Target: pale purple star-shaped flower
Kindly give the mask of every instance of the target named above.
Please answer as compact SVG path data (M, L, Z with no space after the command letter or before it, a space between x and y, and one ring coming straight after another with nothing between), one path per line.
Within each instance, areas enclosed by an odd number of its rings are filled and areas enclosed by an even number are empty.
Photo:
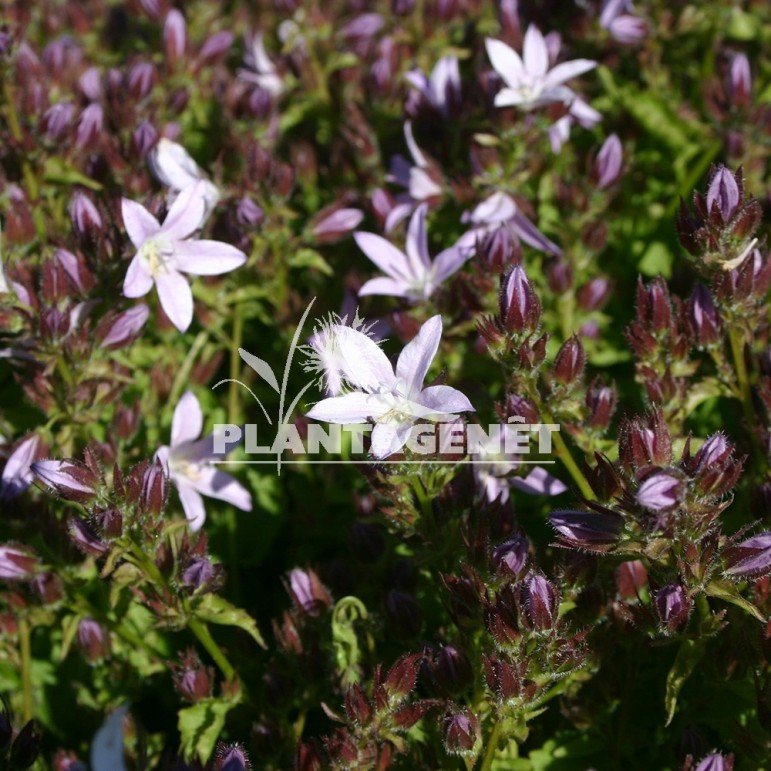
M410 71L404 76L408 81L437 112L446 117L449 115L451 107L460 95L461 85L458 59L453 56L441 57L428 77L419 70Z
M245 36L245 48L244 63L247 68L238 70L238 76L243 80L257 86L268 93L273 97L277 97L282 93L284 86L282 79L273 63L268 56L264 44L262 32L256 32L251 39Z
M495 105L499 107L516 106L524 110L531 110L555 102L570 103L575 97L574 92L566 86L565 82L596 67L596 61L579 59L561 63L550 69L548 47L541 32L531 23L525 34L522 57L508 45L496 39L486 39L487 52L494 69L504 82L505 86L496 96Z
M499 191L494 193L482 202L469 213L464 213L461 221L472 225L471 229L462 236L455 245L463 249L475 249L477 245L486 236L500 227L508 228L514 237L543 252L557 256L562 255L562 250L539 231L536 227L519 209L515 201L508 195Z
M183 273L195 275L219 275L238 268L246 262L247 256L235 247L218 241L191 239L192 234L199 228L204 216L205 206L202 183L198 182L182 191L172 205L162 225L142 205L124 198L122 202L122 215L127 232L137 251L130 265L124 281L124 295L131 298L145 296L155 283L162 307L173 324L183 332L189 327L193 317L193 298L191 288Z
M410 220L406 240L406 253L402 252L384 238L373 233L361 232L353 233L357 244L370 260L388 275L368 280L359 291L359 296L372 295L385 295L406 298L414 302L424 300L431 296L441 284L456 272L471 255L472 249L454 246L442 251L432 262L428 250L426 223L427 206L423 204L417 209Z
M405 140L412 158L413 165L400 154L392 158L390 166L390 174L386 176L386 180L405 188L407 192L396 194L396 204L386 217L385 229L388 234L415 209L420 203L442 195L442 187L431 174L429 162L418 146L413 135L411 122L407 121L404 126Z
M202 496L223 500L244 511L252 511L252 501L249 492L232 476L218 469L211 462L221 460L224 456L213 451L213 434L200 438L203 427L203 415L198 401L194 394L188 391L182 397L176 407L173 415L170 446L159 447L155 457L163 464L169 477L176 487L187 519L193 531L199 530L205 521L206 514Z
M563 146L569 139L572 126L576 123L584 128L590 129L599 123L602 117L600 113L579 97L576 96L570 104L568 113L557 120L549 129L548 133L552 151L556 154L560 152Z
M367 336L349 327L340 326L336 328L340 358L345 367L345 381L358 390L320 401L307 413L307 417L336 424L354 424L374 420L375 424L371 437L371 452L374 457L382 459L400 450L407 441L412 427L419 419L436 421L454 414L474 410L466 396L454 388L443 385L423 387L425 377L438 349L442 331L442 316L436 315L425 322L416 336L402 351L394 369L382 349Z

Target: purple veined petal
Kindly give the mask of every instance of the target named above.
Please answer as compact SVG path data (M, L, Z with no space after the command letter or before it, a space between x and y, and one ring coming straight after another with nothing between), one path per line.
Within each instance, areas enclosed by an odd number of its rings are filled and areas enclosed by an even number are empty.
M407 388L406 394L407 398L415 398L422 392L422 386L429 368L437 352L442 333L442 317L437 314L424 323L418 333L404 348L399 356L395 370L396 378L404 381Z
M347 380L354 386L370 393L382 392L394 388L396 381L392 366L382 349L368 336L347 326L338 325L333 328L338 360Z
M419 401L422 405L438 412L449 414L463 412L473 412L475 409L466 396L458 390L452 387L444 385L437 385L425 388L419 395Z
M524 492L534 495L545 495L554 496L564 493L568 488L564 483L540 467L535 467L525 478L514 478L511 480L513 485Z
M121 202L121 212L125 228L134 246L139 250L146 240L160 232L161 227L156 218L139 203L123 198Z
M456 245L439 253L433 262L435 282L438 284L446 280L460 269L473 253L474 247L459 247L456 242Z
M199 531L205 522L206 514L204 503L201 496L188 482L186 478L181 478L175 474L173 477L185 515L193 532Z
M156 286L161 305L169 319L179 331L183 332L187 330L193 320L193 298L191 289L186 279L179 273L174 271L157 274Z
M434 181L428 172L423 168L416 166L411 168L410 172L409 191L410 196L417 201L422 201L442 194L442 187Z
M153 279L146 267L144 261L139 254L136 254L130 264L124 280L123 292L126 297L135 298L144 296L149 292L153 284Z
M411 274L416 277L421 276L432 265L428 251L426 220L428 206L422 203L416 210L412 216L408 227L406 241L406 253L411 265Z
M559 86L569 80L593 69L597 66L597 62L592 60L582 59L577 59L559 64L547 73L544 79L544 89L550 89Z
M334 424L350 424L366 422L370 417L376 418L381 416L391 409L391 401L376 394L355 392L325 399L317 403L306 413L306 417Z
M555 244L537 229L537 227L522 213L518 211L512 220L512 227L516 235L523 241L534 248L538 249L543 252L557 256L561 256L562 252L561 248Z
M519 82L519 77L524 70L524 65L522 59L516 51L506 44L501 41L489 38L485 40L486 51L494 69L508 86L516 87Z
M380 423L375 426L372 432L370 452L375 458L383 459L397 452L404 447L412 427L412 423L406 422L404 423Z
M386 277L379 277L369 280L363 284L358 293L360 297L371 295L380 295L398 297L408 297L411 293L410 285L405 280Z
M720 167L709 184L706 201L707 211L711 212L716 202L725 223L729 220L738 206L740 199L739 189L734 175L724 167Z
M183 444L197 440L200 436L203 428L203 414L197 397L190 391L186 391L174 409L171 432L171 447L175 449Z
M408 217L415 207L415 202L411 198L407 201L399 202L391 209L385 220L384 229L386 233L391 233L402 221Z
M30 466L41 454L41 439L34 433L22 441L8 458L0 479L2 483L2 489L0 493L0 498L7 500L17 496L31 484L33 476Z
M428 165L428 163L425 157L415 141L411 122L407 121L404 125L404 131L405 141L415 164L419 167L424 167Z
M204 185L202 181L198 181L183 189L175 199L162 226L162 232L171 239L178 241L187 238L202 224L206 210L206 205L204 193Z
M243 265L247 259L247 255L235 247L223 242L211 240L197 240L193 241L183 241L175 243L175 256L177 260L177 267L179 271L195 275L218 275L229 272Z
M542 34L538 28L534 25L530 24L525 34L523 46L523 63L526 70L533 75L542 76L546 74L549 64L549 57L547 48Z
M94 495L94 489L78 479L80 467L67 460L41 460L31 464L32 473L46 484L56 490L63 488L69 490L90 495Z
M188 484L199 493L205 496L224 501L244 511L252 511L252 500L249 491L229 474L214 467L200 467L195 470L195 475L188 478Z
M407 279L411 276L407 256L384 238L375 234L366 232L357 232L352 235L358 246L373 263L385 273L395 279Z

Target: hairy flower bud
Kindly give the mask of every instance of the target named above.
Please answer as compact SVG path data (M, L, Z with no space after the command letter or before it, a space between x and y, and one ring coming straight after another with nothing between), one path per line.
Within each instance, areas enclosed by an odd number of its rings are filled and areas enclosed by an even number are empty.
M149 315L149 308L145 305L140 303L118 315L110 314L104 317L97 328L96 337L102 347L109 350L125 346L135 339L145 324Z
M144 159L156 144L158 140L158 133L151 123L146 120L141 122L137 128L133 131L131 141L132 151L138 155L140 159Z
M251 771L252 767L246 752L240 745L236 744L227 745L223 743L219 743L216 752L216 759L214 767L215 771Z
M549 522L555 529L560 537L571 545L588 548L594 545L600 545L611 544L618 540L623 526L623 520L620 515L610 511L603 513L563 510L552 512L549 516Z
M623 465L628 472L633 473L648 465L668 465L672 459L672 441L662 413L657 410L645 421L639 418L624 421L620 429L619 444L619 455Z
M95 231L103 231L103 225L101 217L96 207L89 197L79 190L72 197L69 210L71 219L74 227L80 236L89 236Z
M104 117L102 107L97 103L92 103L85 108L81 114L78 123L76 134L76 146L80 149L92 146L97 140L102 132Z
M199 62L204 63L210 63L225 57L231 48L234 38L233 34L229 31L225 30L221 30L208 37L203 44L199 53Z
M550 289L556 294L562 294L570 290L573 286L573 282L574 278L573 271L569 264L563 260L555 260L548 266L547 273L547 279Z
M42 735L36 725L34 720L28 721L14 739L8 761L8 768L14 771L20 771L30 768L38 757L42 748Z
M54 604L58 602L62 599L64 591L62 582L60 577L52 572L43 572L37 574L32 581L32 586L40 598L43 604Z
M513 538L501 544L494 549L492 553L492 561L494 569L499 575L516 577L521 573L527 562L529 550L529 541L524 535L518 534Z
M719 753L711 753L702 759L696 767L694 771L733 771L734 765L733 755L724 756Z
M672 510L680 503L682 492L682 483L680 479L664 472L656 472L646 478L639 487L636 496L637 503L651 511L659 513Z
M155 67L150 61L139 61L132 66L128 73L127 80L127 85L129 92L135 99L139 100L145 97L150 93L157 78L157 72Z
M46 112L43 118L46 134L51 140L58 141L62 139L67 133L72 125L75 109L71 103L67 102L52 105Z
M524 594L526 615L534 628L538 630L546 630L551 628L556 621L559 604L559 596L554 585L544 577L538 574L531 576L526 585Z
M479 751L481 747L481 740L479 719L469 711L463 711L447 715L444 720L444 747L449 754L467 757L474 757Z
M303 570L295 568L290 573L290 579L289 592L298 609L311 616L317 617L332 604L332 599L329 593L323 585L315 572L311 569Z
M15 581L22 581L32 579L39 570L39 559L31 548L10 543L0 546L0 579Z
M66 499L83 502L96 495L96 487L99 481L93 471L84 465L72 460L47 460L34 462L30 468L35 477Z
M110 641L108 632L97 622L91 618L83 618L79 623L77 633L78 642L86 657L91 662L95 662L103 659L110 655Z
M642 561L638 560L622 562L615 570L615 580L617 591L622 598L631 599L638 597L640 592L648 583L648 576L647 571Z
M588 420L591 427L598 430L603 431L607 429L615 410L617 397L615 386L606 386L596 379L587 391L586 398L586 405L589 411Z
M441 647L431 667L431 673L436 683L441 689L443 693L453 695L461 692L470 686L473 681L473 674L470 661L462 652L452 645L446 645Z
M574 335L565 342L560 349L555 359L553 373L554 380L559 383L570 386L578 383L582 377L586 361L586 356L582 345L578 337Z
M695 287L692 295L687 305L687 317L693 334L699 346L705 346L716 342L719 338L719 328L720 324L718 314L710 293L700 282Z
M750 105L752 93L752 82L750 66L747 56L743 53L738 53L733 58L729 70L729 74L727 86L727 91L731 104L737 107L745 107Z
M653 595L653 606L657 617L664 628L669 634L683 628L689 619L693 603L682 586L676 583L672 583L663 587Z
M168 480L163 465L158 459L144 472L142 484L141 497L141 505L144 510L159 517L164 508L168 494Z
M186 587L194 590L200 590L208 585L215 579L216 575L215 567L207 557L195 557L185 569L182 575L182 584Z
M501 325L508 331L518 335L533 333L537 328L540 320L541 310L541 304L522 266L515 266L503 277L499 300L500 316Z
M77 517L73 517L70 521L69 534L74 544L84 552L95 557L99 557L105 554L109 549L108 545L99 538L93 527L83 520Z
M331 212L327 210L326 214L316 221L312 229L313 236L321 243L329 243L340 239L346 236L360 224L365 214L361 210L353 208L339 208Z
M764 532L727 549L724 553L726 572L730 575L743 578L755 578L771 572L771 532Z
M724 167L720 167L714 175L709 183L706 200L707 210L710 214L716 210L720 213L723 222L727 223L736 211L741 199L739 187L734 174Z
M216 682L213 669L203 665L195 650L189 649L181 656L180 663L172 665L173 679L176 690L182 698L192 703L196 703L211 696Z

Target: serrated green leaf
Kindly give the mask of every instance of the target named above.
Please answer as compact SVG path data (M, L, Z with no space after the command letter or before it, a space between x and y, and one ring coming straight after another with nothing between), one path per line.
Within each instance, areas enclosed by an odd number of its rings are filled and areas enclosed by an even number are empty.
M204 621L220 625L236 626L246 632L263 648L267 647L255 621L245 610L236 607L220 596L213 594L206 594L202 599L195 611L195 616Z
M766 618L756 606L740 595L737 587L731 583L726 581L712 581L707 586L705 590L708 595L731 603L741 608L746 612L762 622L767 622Z
M703 656L707 646L704 641L687 639L683 641L667 677L665 693L666 726L671 723L676 709L678 696L683 686L692 673L696 665Z
M181 709L178 714L178 728L181 738L181 746L182 752L186 758L191 759L195 756L204 764L209 760L220 734L224 727L227 714L235 705L233 701L218 699L206 699L194 705Z

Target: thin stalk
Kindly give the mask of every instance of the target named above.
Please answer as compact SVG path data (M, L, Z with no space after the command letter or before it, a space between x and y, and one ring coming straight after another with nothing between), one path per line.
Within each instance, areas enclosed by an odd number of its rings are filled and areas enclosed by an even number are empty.
M239 394L240 396L240 385L237 381L240 373L240 357L239 350L242 346L244 322L243 321L243 316L239 311L239 307L237 304L233 310L234 316L232 337L230 353L230 379L228 397L228 421L232 424L236 423L237 419L240 415Z
M571 455L570 451L559 432L553 432L553 440L557 457L561 460L580 490L584 498L591 500L595 500L595 495L584 474L583 474Z
M490 735L481 766L479 771L490 771L497 749L498 742L501 731L501 722L497 720Z
M202 348L208 340L209 334L208 330L203 330L197 336L186 357L178 371L173 383L169 399L170 403L175 404L178 402L183 387Z
M728 334L731 350L739 388L740 398L745 419L755 453L754 457L761 458L757 444L757 438L753 430L756 423L749 378L744 355L744 341L742 333L737 328L730 328Z
M211 635L207 625L194 617L188 620L188 627L211 657L217 665L224 676L228 681L235 679L235 670L221 649Z
M25 723L32 719L34 714L34 706L31 675L31 664L32 660L30 639L31 633L29 622L26 617L20 616L17 623L21 664L22 694L22 705L23 719Z

